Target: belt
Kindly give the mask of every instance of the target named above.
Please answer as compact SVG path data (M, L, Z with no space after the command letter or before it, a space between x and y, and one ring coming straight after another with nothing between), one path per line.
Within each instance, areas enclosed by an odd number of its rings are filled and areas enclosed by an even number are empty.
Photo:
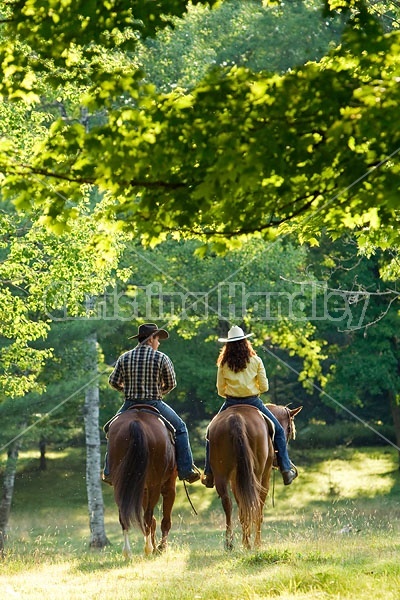
M256 399L260 397L257 395L252 395L250 396L242 397L238 397L226 396L226 400L241 401L243 401L251 399Z
M141 404L145 403L162 401L162 399L160 398L149 398L143 399L135 398L133 399L129 398L125 398L125 402L130 402L134 404Z

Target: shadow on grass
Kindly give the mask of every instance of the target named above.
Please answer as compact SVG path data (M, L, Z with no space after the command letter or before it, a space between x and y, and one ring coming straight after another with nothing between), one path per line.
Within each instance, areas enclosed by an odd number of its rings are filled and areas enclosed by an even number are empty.
M396 452L379 449L353 449L343 448L304 452L293 458L299 464L300 476L289 489L284 487L279 478L276 483L274 508L271 504L272 491L265 507L262 539L278 547L279 543L290 543L294 540L315 540L322 534L339 543L341 530L348 529L350 535L369 535L372 531L389 532L400 516L400 474L396 467L398 458ZM11 521L23 533L15 532L17 552L25 556L30 545L34 552L49 546L48 552L70 553L80 571L100 571L106 568L122 569L127 566L121 554L122 536L112 489L107 487L103 489L107 535L114 545L99 553L88 550L87 541L89 537L85 478L83 474L85 461L83 449L73 449L61 459L49 460L48 469L42 473L32 466L17 474ZM185 495L183 486L178 484L171 533L171 551L178 547L201 548L190 561L191 566L197 560L206 567L225 558L224 543L225 519L221 503L214 489L208 490L198 483L188 489L199 516L194 515ZM143 559L143 540L141 535L132 530L131 538L135 560ZM240 548L240 528L235 507L236 550L230 555L232 559L243 558ZM355 497L346 496L346 486L358 477L359 481ZM272 558L266 553L256 559L267 564ZM159 511L156 515L159 528L160 518Z

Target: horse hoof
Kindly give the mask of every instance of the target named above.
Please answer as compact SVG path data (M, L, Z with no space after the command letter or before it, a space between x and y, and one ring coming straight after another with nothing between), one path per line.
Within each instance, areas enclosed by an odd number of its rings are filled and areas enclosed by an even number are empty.
M232 542L229 542L225 543L225 549L228 551L232 551L233 549L233 544Z

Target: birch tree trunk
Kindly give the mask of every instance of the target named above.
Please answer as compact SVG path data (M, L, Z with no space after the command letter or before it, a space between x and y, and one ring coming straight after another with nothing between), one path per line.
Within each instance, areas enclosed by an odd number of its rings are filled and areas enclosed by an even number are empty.
M86 389L85 397L84 414L86 446L86 480L88 503L90 530L90 547L97 548L104 548L109 542L105 534L104 521L104 507L100 476L101 472L101 456L99 422L99 393L97 359L97 335L94 333L88 336L86 345L87 349L87 363L88 367L87 371L90 384Z
M10 516L14 487L16 470L18 458L18 454L22 441L22 436L15 441L11 445L8 452L8 457L5 470L2 497L0 505L0 557L3 558L8 526L9 516ZM26 426L26 422L21 425L23 430Z

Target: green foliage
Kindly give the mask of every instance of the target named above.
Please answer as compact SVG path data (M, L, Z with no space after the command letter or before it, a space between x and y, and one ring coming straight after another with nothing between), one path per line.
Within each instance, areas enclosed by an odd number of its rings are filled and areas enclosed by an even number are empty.
M301 229L301 239L316 239L324 226L333 237L350 228L363 231L385 232L388 227L395 237L393 222L397 220L398 162L387 160L391 154L395 157L399 144L398 131L390 125L396 121L399 89L395 82L399 71L398 33L382 34L376 22L362 15L353 26L348 26L342 47L318 63L309 63L284 75L257 73L241 67L210 72L190 93L177 92L161 95L143 87L132 107L123 106L110 111L104 123L87 131L75 125L55 124L49 139L40 145L30 164L36 180L28 182L18 174L4 180L4 193L15 198L19 207L40 206L49 222L56 222L63 213L69 215L80 194L80 184L84 181L93 183L114 199L103 216L107 219L115 217L124 231L140 234L149 242L159 240L169 231L207 236L216 241L245 233L264 232L289 222Z
M74 67L83 54L90 56L99 52L98 45L108 48L122 47L128 49L133 47L140 31L142 35L154 34L157 28L165 26L168 21L165 15L181 15L185 8L185 3L180 0L157 0L157 2L146 2L119 0L99 1L95 0L74 2L70 0L56 1L30 0L26 2L2 3L1 10L4 25L4 35L8 40L8 44L4 46L4 57L8 58L7 64L14 63L9 68L14 74L20 72L28 65L34 70L38 71L51 67L43 62L47 59L53 59L56 66ZM34 51L34 56L23 55L19 41L20 39Z
M98 241L100 232L96 220L96 205L101 202L92 189L80 185L78 207L68 206L62 220L56 217L51 221L53 232L45 228L49 217L39 211L30 212L29 217L23 212L16 213L14 206L2 196L2 209L0 215L0 287L1 299L0 380L2 384L1 402L8 396L15 398L30 392L43 392L44 381L40 375L52 351L51 345L42 345L49 332L50 320L59 318L65 310L71 315L85 314L88 309L85 303L91 294L100 292L106 283L110 283L110 274L119 251L119 241L109 241L108 248L104 248L101 256L93 251L94 240ZM40 142L48 133L50 124L60 112L74 130L80 130L76 120L80 115L77 105L77 91L67 84L59 93L48 90L47 99L35 108L23 102L4 101L0 103L2 145L1 168L21 175L27 198L31 199L32 195L26 175L26 165ZM58 189L57 198L63 193ZM69 201L66 194L62 201ZM68 193L66 185L64 192Z
M166 253L171 250L169 234L181 239L194 236L213 245L195 244L196 257L204 256L187 275L181 272L186 250L160 262L163 274L170 272L191 291L194 273L198 286L208 290L211 276L220 283L228 272L240 268L247 288L257 294L268 285L273 292L292 293L278 276L294 280L298 250L278 244L268 273L262 260L256 260L247 236L259 234L256 245L273 239L276 231L318 245L323 230L335 239L352 228L366 254L398 245L398 163L399 133L396 127L399 98L399 33L387 32L361 3L340 2L330 7L340 12L351 3L341 45L322 56L345 20L305 21L317 17L316 3L296 3L264 10L260 4L225 3L213 10L191 8L183 22L173 17L184 12L181 2L135 3L44 4L34 1L3 7L5 18L15 16L3 26L1 53L3 83L1 164L3 201L11 202L21 211L30 211L35 224L31 237L8 246L13 223L4 224L4 250L10 253L1 275L9 279L11 266L17 264L11 286L19 285L33 293L30 307L23 307L19 295L5 285L6 312L17 311L27 333L25 319L41 311L34 298L46 289L52 319L60 317L64 309L81 315L84 296L100 292L118 252L113 243L124 243L121 231L151 247L164 240ZM307 288L294 305L291 319L280 318L265 326L253 301L248 304L242 323L255 326L258 337L301 358L305 386L320 375L321 333L303 319L314 298ZM139 68L139 57L126 51L141 27L146 34L167 23L169 18L177 32L167 29L151 44L152 58L168 46L186 57L175 61L175 82L190 89L157 90L152 84L157 82L147 57L148 78ZM187 322L176 327L180 335L190 338L194 331L203 333L201 317L194 310ZM193 43L184 39L185 28L208 54L196 63ZM84 282L66 293L64 283L82 274ZM395 278L395 257L391 257L384 276ZM47 323L41 319L42 330L32 328L34 336L45 334ZM273 45L282 62L274 62L268 49ZM32 360L33 380L42 365ZM202 380L200 395L212 397ZM213 259L231 249L225 262ZM228 301L224 299L223 314L229 320ZM132 285L131 293L145 281L138 278ZM212 325L217 335L221 325L216 318ZM289 40L291 30L296 33L297 45ZM276 27L285 33L278 38L272 31ZM26 364L21 362L20 376L25 376ZM5 314L5 328L14 326ZM217 24L220 32L212 37L212 28ZM186 65L192 65L190 84ZM220 66L208 69L211 60ZM243 255L236 249L245 243ZM13 340L11 328L5 339ZM39 94L47 99L38 105ZM12 105L8 99L23 99Z
M106 223L117 217L121 229L142 235L148 243L160 241L168 231L207 236L221 252L228 247L227 239L245 233L264 232L290 222L302 238L316 243L322 226L334 237L351 227L360 233L360 243L365 243L365 231L374 234L376 244L396 243L398 179L396 156L399 145L397 129L392 127L398 105L399 41L398 32L386 33L360 2L331 3L332 10L352 6L342 45L317 63L300 64L308 57L319 58L329 39L337 40L336 32L324 38L329 26L311 27L307 21L308 32L316 31L313 40L301 34L305 17L318 14L314 3L262 8L256 4L224 3L213 11L191 9L183 22L173 17L183 9L181 2L127 3L45 4L33 1L6 8L3 46L4 95L26 95L27 103L34 92L33 74L36 69L39 86L75 78L81 86L82 101L93 109L107 108L101 119L93 118L93 128L63 120L53 123L48 137L34 148L28 168L10 160L10 149L4 151L4 191L23 211L34 205L44 212L44 222L61 231L70 217L77 215L82 183L94 184L111 199L102 216ZM161 94L145 84L134 60L122 51L128 28L143 27L148 33L165 22L163 11L172 18L177 33L165 32L162 47L171 42L175 56L183 35L198 35L208 47L212 29L217 23L220 42L212 45L210 61L225 66L206 72L199 83L190 54L186 59L192 71L192 91ZM279 27L296 32L297 67L280 75L271 71L285 71L293 62L265 65L259 35L266 39ZM231 20L235 32L231 49L224 41L232 36ZM286 55L281 45L279 57ZM26 64L18 59L30 57ZM269 72L254 72L266 67Z
M368 258L358 256L356 240L350 237L340 239L333 244L323 237L319 249L314 249L311 254L316 277L325 291L318 299L318 313L324 313L327 318L316 323L318 334L329 342L329 358L324 366L328 370L326 392L329 396L322 396L322 400L339 413L344 407L352 407L362 418L387 421L388 410L393 397L397 395L400 388L399 369L400 356L397 340L399 318L397 302L398 294L392 283L382 281L379 268L387 263L385 252L380 251ZM331 396L336 402L330 402Z
M189 4L188 11L182 19L174 18L174 28L167 28L158 33L155 39L148 38L138 49L138 59L146 72L148 79L164 92L177 88L191 89L203 78L209 69L215 67L244 66L255 72L262 70L281 73L310 60L316 60L325 54L331 44L338 44L342 24L340 19L321 19L321 8L319 3L294 2L272 6L266 6L254 1L233 0L222 3L213 10L206 6Z
M120 248L117 242L109 250L108 261L104 256L99 259L90 244L96 231L96 222L82 210L78 219L69 223L71 231L58 235L43 229L41 216L32 222L11 212L4 214L1 233L3 241L2 248L3 259L0 264L1 317L2 323L0 357L0 380L2 384L2 394L14 397L24 395L27 391L43 388L37 387L39 375L51 353L51 347L39 348L37 342L47 336L51 320L62 320L67 312L70 317L90 315L90 296L102 292L105 286L112 282L111 276ZM87 196L81 203L88 205Z

